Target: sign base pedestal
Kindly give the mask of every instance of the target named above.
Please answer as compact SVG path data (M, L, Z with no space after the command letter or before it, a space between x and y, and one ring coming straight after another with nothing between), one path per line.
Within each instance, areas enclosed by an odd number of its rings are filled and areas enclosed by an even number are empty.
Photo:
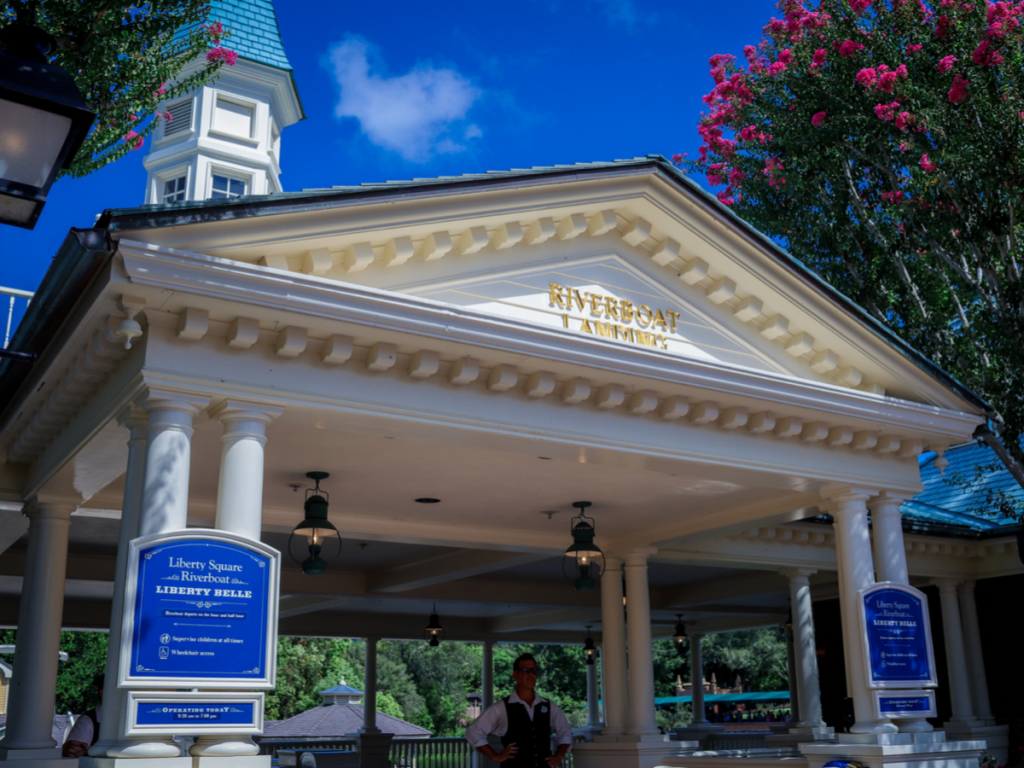
M981 741L947 741L945 733L940 730L928 733L838 734L836 743L806 743L798 746L807 761L807 768L821 768L831 760L854 760L867 768L977 768L979 759L985 750L985 743Z
M675 754L679 748L679 742L668 742L663 735L653 739L640 741L638 736L626 736L617 738L632 738L632 741L597 741L589 743L574 744L572 748L575 768L656 768L669 755Z
M984 740L987 745L986 753L995 756L998 765L1005 765L1008 761L1009 748L1008 725L997 725L993 724L972 726L962 726L954 722L948 722L943 727L949 737L960 740Z
M793 725L786 732L773 734L766 736L766 742L769 747L774 748L796 747L803 743L826 742L833 742L835 738L834 728L826 726L805 726Z
M202 756L190 758L191 762L190 768L271 768L271 755L246 755L244 756Z
M49 749L0 749L0 768L69 768L76 762L74 758L62 758L60 748L53 748Z
M127 758L101 757L91 757L87 756L78 759L78 768L192 768L192 757Z

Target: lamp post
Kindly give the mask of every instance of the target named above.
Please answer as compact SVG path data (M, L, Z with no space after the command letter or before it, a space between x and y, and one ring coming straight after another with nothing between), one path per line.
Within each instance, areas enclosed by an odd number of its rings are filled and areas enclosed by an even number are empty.
M593 591L604 569L605 562L603 552L594 542L595 532L594 520L585 514L585 510L593 504L588 501L573 502L573 507L579 509L579 514L571 520L571 531L574 542L566 549L563 564L563 573L569 581L573 582L576 591Z
M71 75L48 61L56 45L53 37L37 28L21 24L11 24L0 31L0 114L0 222L33 230L45 204L48 191L60 170L70 167L96 116L87 106Z
M315 488L306 490L307 495L304 503L305 519L293 530L288 543L289 554L295 562L300 563L304 574L311 575L322 575L330 562L334 562L341 554L341 541L337 528L327 520L329 494L319 488L319 482L330 477L328 472L315 471L306 473L306 477L315 481ZM308 557L303 560L296 556L292 549L292 543L296 535L307 538ZM320 557L326 539L335 539L338 545L337 552L329 562Z

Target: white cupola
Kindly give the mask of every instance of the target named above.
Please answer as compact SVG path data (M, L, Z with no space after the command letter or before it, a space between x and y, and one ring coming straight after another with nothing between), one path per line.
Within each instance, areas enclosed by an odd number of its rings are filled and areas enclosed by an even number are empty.
M272 0L212 0L209 21L222 23L231 33L224 46L238 53L237 64L220 68L219 79L185 96L164 103L159 107L173 117L160 125L154 133L144 164L148 172L145 204L158 204L266 194L279 191L281 130L305 118L280 35ZM197 60L181 74L185 77L203 64Z

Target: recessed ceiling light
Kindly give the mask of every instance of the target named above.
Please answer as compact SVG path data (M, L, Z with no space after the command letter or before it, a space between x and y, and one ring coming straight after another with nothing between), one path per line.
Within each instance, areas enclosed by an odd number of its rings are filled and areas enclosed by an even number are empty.
M417 503L426 504L432 504L439 503L441 499L434 498L425 497L421 498L414 499Z

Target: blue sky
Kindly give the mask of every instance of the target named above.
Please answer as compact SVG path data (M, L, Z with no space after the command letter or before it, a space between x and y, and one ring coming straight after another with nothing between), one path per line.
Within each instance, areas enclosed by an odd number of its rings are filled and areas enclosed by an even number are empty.
M759 41L761 28L776 11L771 0L732 0L730 4L641 0L549 0L359 3L312 0L275 0L283 38L308 118L282 135L282 186L287 190L566 163L696 151L700 143L694 128L703 108L701 96L710 89L708 58L715 53L741 54L742 46ZM83 180L58 180L34 232L0 225L0 285L34 291L69 227L90 227L102 209L141 205L146 177L142 163L148 146Z

